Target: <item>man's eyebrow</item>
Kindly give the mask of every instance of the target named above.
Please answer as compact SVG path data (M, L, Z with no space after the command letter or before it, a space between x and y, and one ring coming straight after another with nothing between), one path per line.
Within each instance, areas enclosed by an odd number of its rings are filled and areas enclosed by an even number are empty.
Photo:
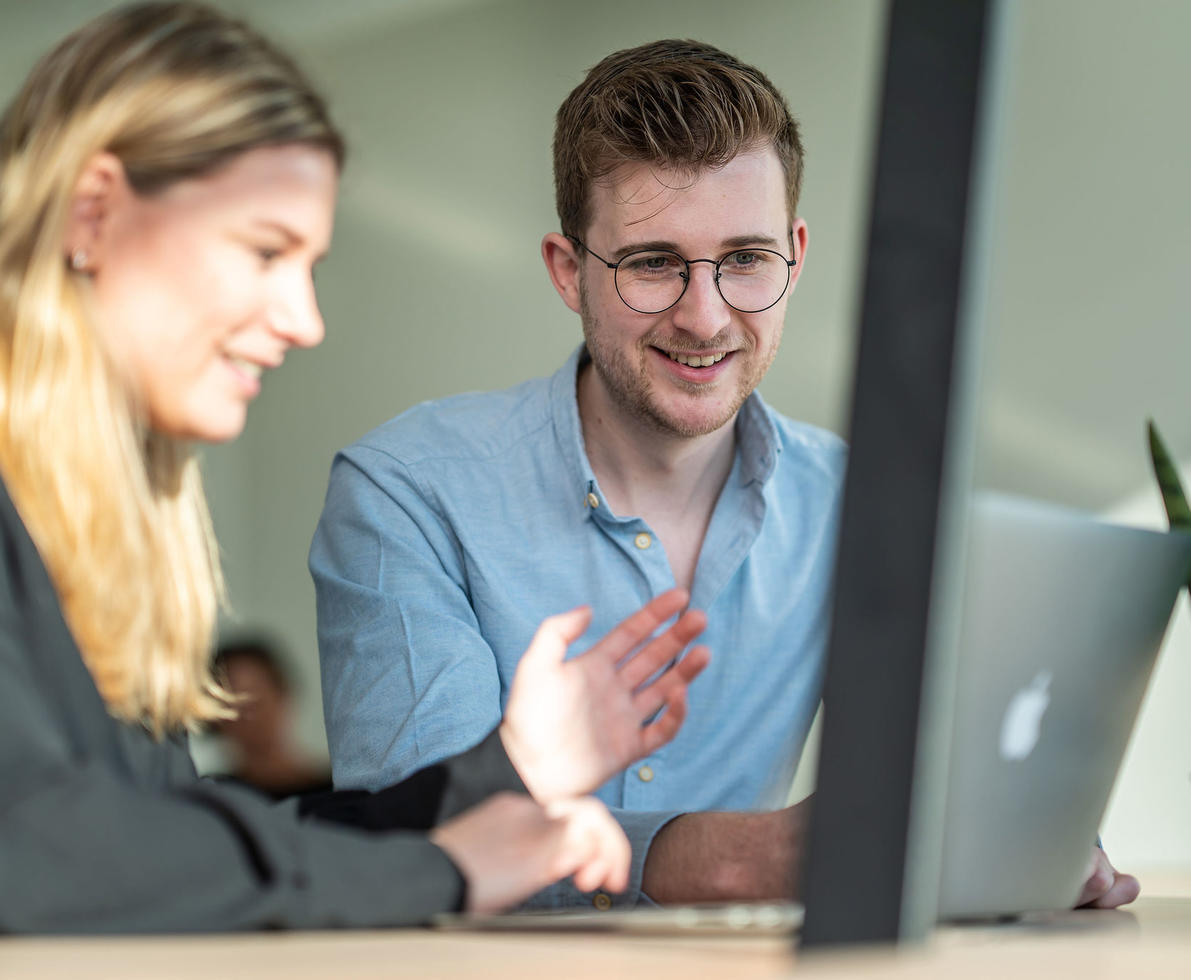
M679 252L677 244L671 241L661 240L635 242L620 247L613 252L610 259L615 262L632 253L643 251L666 251Z
M766 234L752 234L748 235L736 236L722 241L722 247L727 250L733 250L752 246L759 247L774 247L783 244L781 240Z
M725 253L752 246L769 248L781 246L782 242L770 234L756 233L735 236L722 240L720 244L720 251ZM610 257L610 261L617 262L630 253L641 251L669 251L684 255L677 243L666 240L654 240L627 244L615 250Z

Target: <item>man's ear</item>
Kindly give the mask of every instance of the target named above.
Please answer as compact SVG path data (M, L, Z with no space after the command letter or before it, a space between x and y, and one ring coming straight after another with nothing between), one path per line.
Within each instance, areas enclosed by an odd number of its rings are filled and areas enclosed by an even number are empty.
M111 153L100 152L89 159L76 182L71 201L64 238L65 257L68 264L77 271L92 274L102 265L104 245L108 234L113 211L132 193L121 161Z
M552 283L567 306L574 312L580 312L579 268L579 257L572 242L561 234L551 232L543 238L541 248L542 256Z
M801 218L796 218L792 225L791 234L794 252L792 257L796 259L796 263L791 269L791 278L789 288L792 293L804 266L809 240L807 222Z

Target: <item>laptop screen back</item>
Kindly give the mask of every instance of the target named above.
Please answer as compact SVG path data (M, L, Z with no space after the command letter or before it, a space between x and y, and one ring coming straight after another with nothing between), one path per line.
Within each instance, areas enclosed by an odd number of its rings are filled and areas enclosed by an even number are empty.
M956 693L939 902L941 918L1069 907L1079 894L1087 869L1088 857L1178 592L1191 566L1191 535L1155 532L1106 523L1090 515L1018 497L982 492L973 499L968 527L967 575L958 649Z

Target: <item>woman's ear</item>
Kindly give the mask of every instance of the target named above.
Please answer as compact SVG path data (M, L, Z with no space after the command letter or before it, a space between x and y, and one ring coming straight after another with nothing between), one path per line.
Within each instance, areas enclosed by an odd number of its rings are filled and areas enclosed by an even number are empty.
M103 262L103 247L109 231L111 215L132 192L121 161L111 153L101 152L91 157L85 165L76 183L71 202L64 239L65 259L70 268L79 273L94 274Z

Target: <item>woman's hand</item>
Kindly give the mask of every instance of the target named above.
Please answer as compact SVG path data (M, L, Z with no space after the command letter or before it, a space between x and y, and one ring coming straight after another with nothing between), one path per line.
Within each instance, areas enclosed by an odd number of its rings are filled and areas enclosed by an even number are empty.
M466 911L480 914L501 911L564 877L573 876L576 887L585 892L600 889L617 892L627 888L631 850L624 833L600 802L589 797L542 805L521 794L499 793L432 831L431 840L444 850L468 880Z
M673 589L653 599L577 658L564 660L568 646L581 636L591 620L591 608L585 606L544 620L516 670L500 732L508 756L534 797L544 803L588 793L638 759L656 750L675 736L685 718L687 687L710 660L705 646L694 647L679 661L680 652L706 627L705 614L689 609L668 629L650 641L655 629L686 606L689 596L683 589Z

